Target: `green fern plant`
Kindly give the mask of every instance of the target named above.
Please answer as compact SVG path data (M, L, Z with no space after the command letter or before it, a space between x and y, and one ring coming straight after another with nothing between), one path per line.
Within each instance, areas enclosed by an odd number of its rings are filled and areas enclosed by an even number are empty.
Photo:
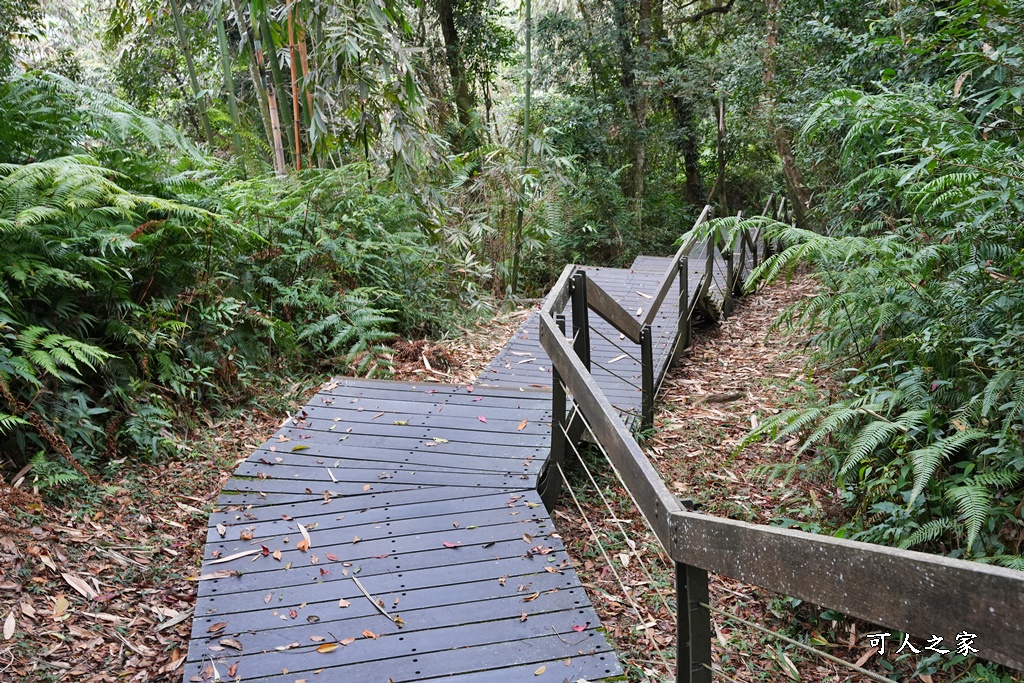
M819 284L816 294L787 311L778 324L801 324L813 331L814 360L843 382L831 404L779 414L760 426L759 436L802 437L802 449L827 461L853 507L868 516L850 521L845 530L867 540L943 550L947 553L1019 565L1019 507L1024 499L1024 366L1019 343L1024 333L1024 196L1024 156L1003 138L986 139L964 113L945 106L943 99L926 92L869 94L847 89L829 96L808 120L804 136L823 145L838 141L837 155L849 177L826 197L817 231L764 219L718 219L703 230L727 239L739 229L761 229L787 247L751 272L746 288L788 277L799 265L812 265Z

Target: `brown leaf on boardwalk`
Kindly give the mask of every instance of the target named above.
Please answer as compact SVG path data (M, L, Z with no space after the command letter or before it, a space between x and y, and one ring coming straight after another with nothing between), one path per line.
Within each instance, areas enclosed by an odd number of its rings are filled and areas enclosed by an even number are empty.
M341 600L340 598L338 604L339 608L346 608L350 606L351 604L350 602L342 598Z
M240 532L240 540L247 541L252 540L253 536L253 532L247 529Z
M510 576L506 575L499 578L498 581L501 586L505 585L507 580Z
M528 620L528 616L525 611L522 611L520 617L520 622L524 622Z
M523 534L523 536L522 537L524 541L528 543L532 543L533 542L533 538L528 534Z
M540 596L540 592L536 592L532 594L523 598L522 601L525 602L531 602L535 600Z
M302 552L307 552L311 544L306 539L302 539L296 544L296 548Z
M363 486L363 491L369 491L371 488L372 487L368 484L367 484Z
M280 561L281 561L282 557L282 553L280 549L275 549L277 550L273 551L272 556L275 560Z
M273 592L269 592L264 598L264 602L265 604L269 604L273 597Z
M338 557L335 555L331 553L325 553L325 557L330 561L338 561Z
M339 643L344 646L346 646L356 641L356 638L352 637L342 639Z
M339 643L323 643L316 648L316 651L320 653L327 653L331 652L335 650L339 647Z
M355 544L361 540L361 538L357 535L353 537L352 544Z
M375 640L379 637L379 634L376 634L371 631L367 629L363 629L362 635L367 638Z
M542 666L537 669L534 673L535 676L539 676L543 674L546 670L546 666Z
M519 424L517 429L518 431L522 431L527 425L529 420L523 419Z
M228 675L229 677L233 677L236 675L238 667L238 662L234 662L228 669Z
M224 638L219 641L221 645L237 650L241 651L243 648L242 644L238 640L231 638Z
M209 633L216 633L225 629L227 625L227 622L218 622L210 626L207 631Z
M444 541L443 546L450 549L454 549L459 547L462 545L461 542L445 542Z

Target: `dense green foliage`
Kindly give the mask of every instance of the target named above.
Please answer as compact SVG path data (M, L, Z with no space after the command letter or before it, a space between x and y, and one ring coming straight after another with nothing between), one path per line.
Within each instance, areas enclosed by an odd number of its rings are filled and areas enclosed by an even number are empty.
M767 262L753 278L775 279L802 263L814 264L821 286L817 295L796 307L797 320L817 331L818 361L841 382L831 404L787 412L762 427L781 436L805 433L804 448L813 448L843 488L852 516L840 532L872 542L940 550L949 554L1024 568L1021 510L1024 505L1024 253L1024 162L1020 140L1023 53L1019 29L1024 23L1020 7L965 2L928 16L918 47L887 71L888 82L866 89L841 90L825 98L804 125L804 145L821 159L816 169L823 184L810 227L798 228L756 219L790 247Z
M363 3L116 0L105 15L57 31L39 19L53 4L0 0L0 15L13 17L0 41L0 202L0 449L19 467L31 459L50 483L68 479L73 460L94 468L123 457L166 451L198 412L235 404L284 371L388 372L390 336L441 334L461 315L488 309L493 296L540 292L566 262L626 264L638 253L666 253L709 200L721 215L756 214L771 193L786 194L798 226L762 223L789 246L756 275L772 280L802 263L813 263L822 288L795 313L816 331L818 374L828 374L836 394L767 423L764 429L806 436L805 446L841 485L849 514L839 533L1021 567L1024 470L1021 427L1024 404L1022 258L1023 15L1017 5L996 0L942 4L792 0L749 3L592 0L534 6L531 124L524 125L524 67L515 12L505 5L471 0ZM102 50L113 67L85 66L82 49Z
M372 374L386 370L389 360L383 342L395 334L436 330L461 280L434 255L424 216L359 165L305 172L289 180L232 178L232 169L204 158L176 132L114 99L53 76L14 78L0 89L0 115L7 121L0 170L0 329L5 337L0 349L0 443L16 464L33 455L54 451L91 467L119 455L154 456L172 445L178 427L172 421L243 397L274 368L323 367L328 370ZM36 458L37 472L50 473L44 458ZM69 474L53 472L59 482Z

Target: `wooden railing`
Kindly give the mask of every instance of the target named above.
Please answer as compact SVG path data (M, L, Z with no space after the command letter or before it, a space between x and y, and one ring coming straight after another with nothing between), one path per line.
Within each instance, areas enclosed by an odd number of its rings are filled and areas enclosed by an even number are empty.
M582 421L567 420L567 397L574 403L676 567L678 656L677 681L711 682L710 623L707 575L708 571L805 600L879 625L924 638L938 635L951 644L962 631L974 635L973 646L982 658L1024 670L1024 573L987 565L770 526L758 525L698 513L671 493L592 376L589 366L589 338L577 332L574 344L565 337L563 310L572 297L574 323L585 324L587 310L591 309L637 343L681 271L681 320L676 343L689 344L689 326L696 306L710 283L715 231L710 232L703 290L688 298L681 269L696 242L685 240L666 273L647 317L639 323L573 265L566 268L540 310L540 339L555 372L552 431L552 464L564 461L566 439L579 439ZM757 250L761 235L755 233L727 250L748 249L764 258L768 244ZM698 224L709 217L706 209ZM784 206L775 214L785 216Z

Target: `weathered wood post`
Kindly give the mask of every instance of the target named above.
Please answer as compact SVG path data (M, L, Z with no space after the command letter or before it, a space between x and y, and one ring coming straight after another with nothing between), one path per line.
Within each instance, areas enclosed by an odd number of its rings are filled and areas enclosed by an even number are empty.
M572 285L572 293L573 347L576 353L588 371L591 371L590 342L589 313L587 301L586 286L586 275L584 271L578 269L573 276Z
M654 415L654 396L655 390L652 332L650 324L644 324L640 331L642 391L641 418L641 429L646 432L653 429Z
M710 612L706 606L710 604L708 577L707 571L690 565L675 562L675 575L677 602L677 654L676 683L712 683L712 673ZM684 499L680 501L687 510L692 510L696 507L691 499Z
M689 347L691 338L691 322L689 304L688 271L688 256L682 256L678 264L679 282L679 314L677 336L675 351L672 359L673 363L679 358L684 350Z
M706 571L690 565L675 562L677 605L677 664L676 679L677 683L712 683L711 659L710 613L703 605L709 604L708 576Z
M556 504L560 495L563 483L560 475L555 474L558 465L564 465L567 448L567 432L568 428L566 410L566 393L559 373L556 367L552 366L552 417L551 454L545 470L541 494L542 499L547 510L552 510ZM564 338L566 326L566 319L564 314L557 314L554 320Z

